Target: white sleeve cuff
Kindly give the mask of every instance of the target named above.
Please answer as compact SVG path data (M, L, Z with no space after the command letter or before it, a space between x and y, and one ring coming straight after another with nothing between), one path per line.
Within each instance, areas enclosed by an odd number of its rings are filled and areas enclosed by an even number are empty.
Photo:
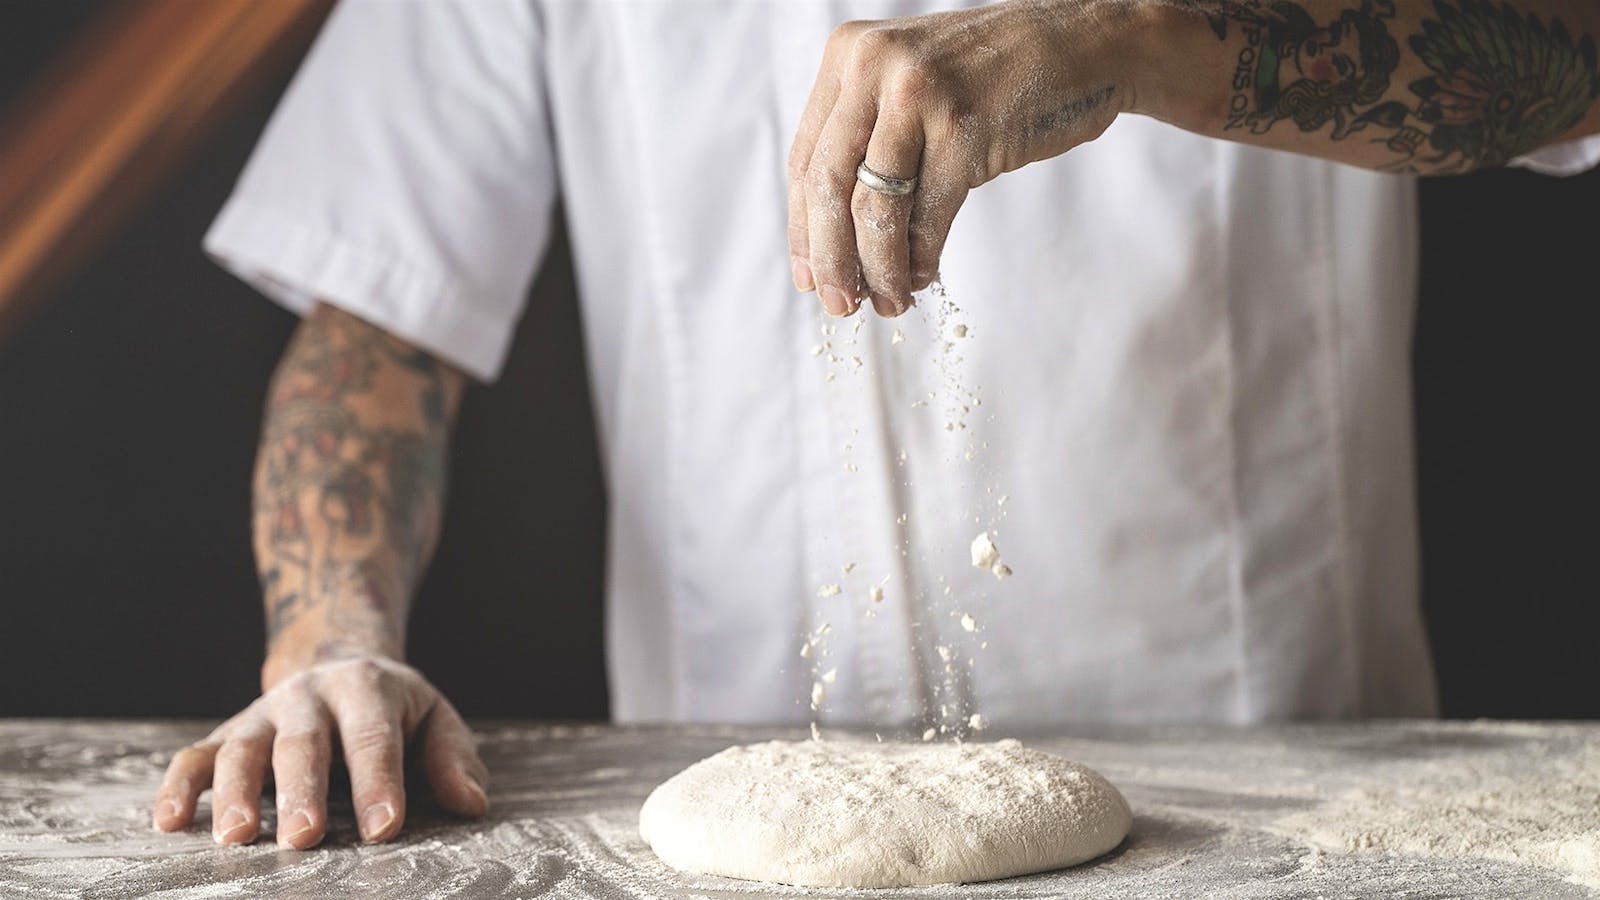
M227 204L204 238L204 248L220 265L292 311L303 315L318 301L334 305L436 355L482 381L493 381L503 364L515 323L486 309L518 310L520 298L494 298L489 302L470 302L459 280L440 271L363 246L326 229L263 207L234 201Z
M1600 164L1600 134L1560 142L1511 160L1509 165L1528 169L1543 175L1566 176L1580 174Z

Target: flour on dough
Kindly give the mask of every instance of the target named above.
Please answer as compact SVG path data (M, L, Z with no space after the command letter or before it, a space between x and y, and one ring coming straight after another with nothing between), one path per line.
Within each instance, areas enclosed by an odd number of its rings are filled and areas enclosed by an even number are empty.
M775 742L734 747L694 764L653 790L640 812L640 834L664 862L679 870L803 886L877 888L982 881L1071 866L1104 854L1120 844L1131 824L1130 809L1118 790L1096 772L1060 757L1005 740L996 743L922 744L837 741Z

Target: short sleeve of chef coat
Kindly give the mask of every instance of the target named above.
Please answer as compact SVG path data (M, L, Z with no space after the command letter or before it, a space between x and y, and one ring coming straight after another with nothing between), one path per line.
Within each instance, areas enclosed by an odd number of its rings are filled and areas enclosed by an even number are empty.
M1512 159L1510 165L1529 169L1545 175L1569 176L1582 173L1600 164L1600 133L1553 144L1534 152Z
M304 313L318 300L336 305L444 358L479 379L492 380L499 372L532 275L547 245L557 179L542 77L540 24L529 0L344 0L332 14L276 111L231 196L205 237L205 249L221 264L295 312Z

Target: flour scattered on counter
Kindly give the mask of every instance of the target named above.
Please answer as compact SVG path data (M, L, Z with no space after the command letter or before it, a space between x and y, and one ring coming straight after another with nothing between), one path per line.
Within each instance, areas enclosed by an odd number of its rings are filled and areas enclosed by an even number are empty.
M970 633L976 631L977 625L975 618L970 613L963 613L960 619L960 623L963 629Z
M953 335L958 338L965 338L968 333L968 329L966 325L962 324L956 324L952 329Z
M1340 853L1379 852L1492 859L1567 872L1571 881L1600 889L1600 742L1564 748L1553 742L1521 745L1518 752L1495 752L1395 764L1386 771L1387 777L1340 791L1318 806L1277 821L1274 829L1303 838L1319 849ZM1484 733L1491 736L1504 725L1483 724Z
M896 345L905 342L905 336L901 330L895 329L892 334L890 341L891 345Z
M837 596L841 593L841 586L836 583L827 583L818 588L817 595L820 598L827 598Z
M882 587L875 585L869 588L869 599L875 603L881 603L885 595Z

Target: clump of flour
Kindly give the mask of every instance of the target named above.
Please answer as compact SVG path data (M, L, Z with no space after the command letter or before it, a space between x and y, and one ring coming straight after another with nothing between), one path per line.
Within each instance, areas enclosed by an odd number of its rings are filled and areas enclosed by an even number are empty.
M999 551L991 535L987 530L974 537L970 547L971 564L975 567L987 570L1000 580L1013 575L1012 571L1001 559Z

